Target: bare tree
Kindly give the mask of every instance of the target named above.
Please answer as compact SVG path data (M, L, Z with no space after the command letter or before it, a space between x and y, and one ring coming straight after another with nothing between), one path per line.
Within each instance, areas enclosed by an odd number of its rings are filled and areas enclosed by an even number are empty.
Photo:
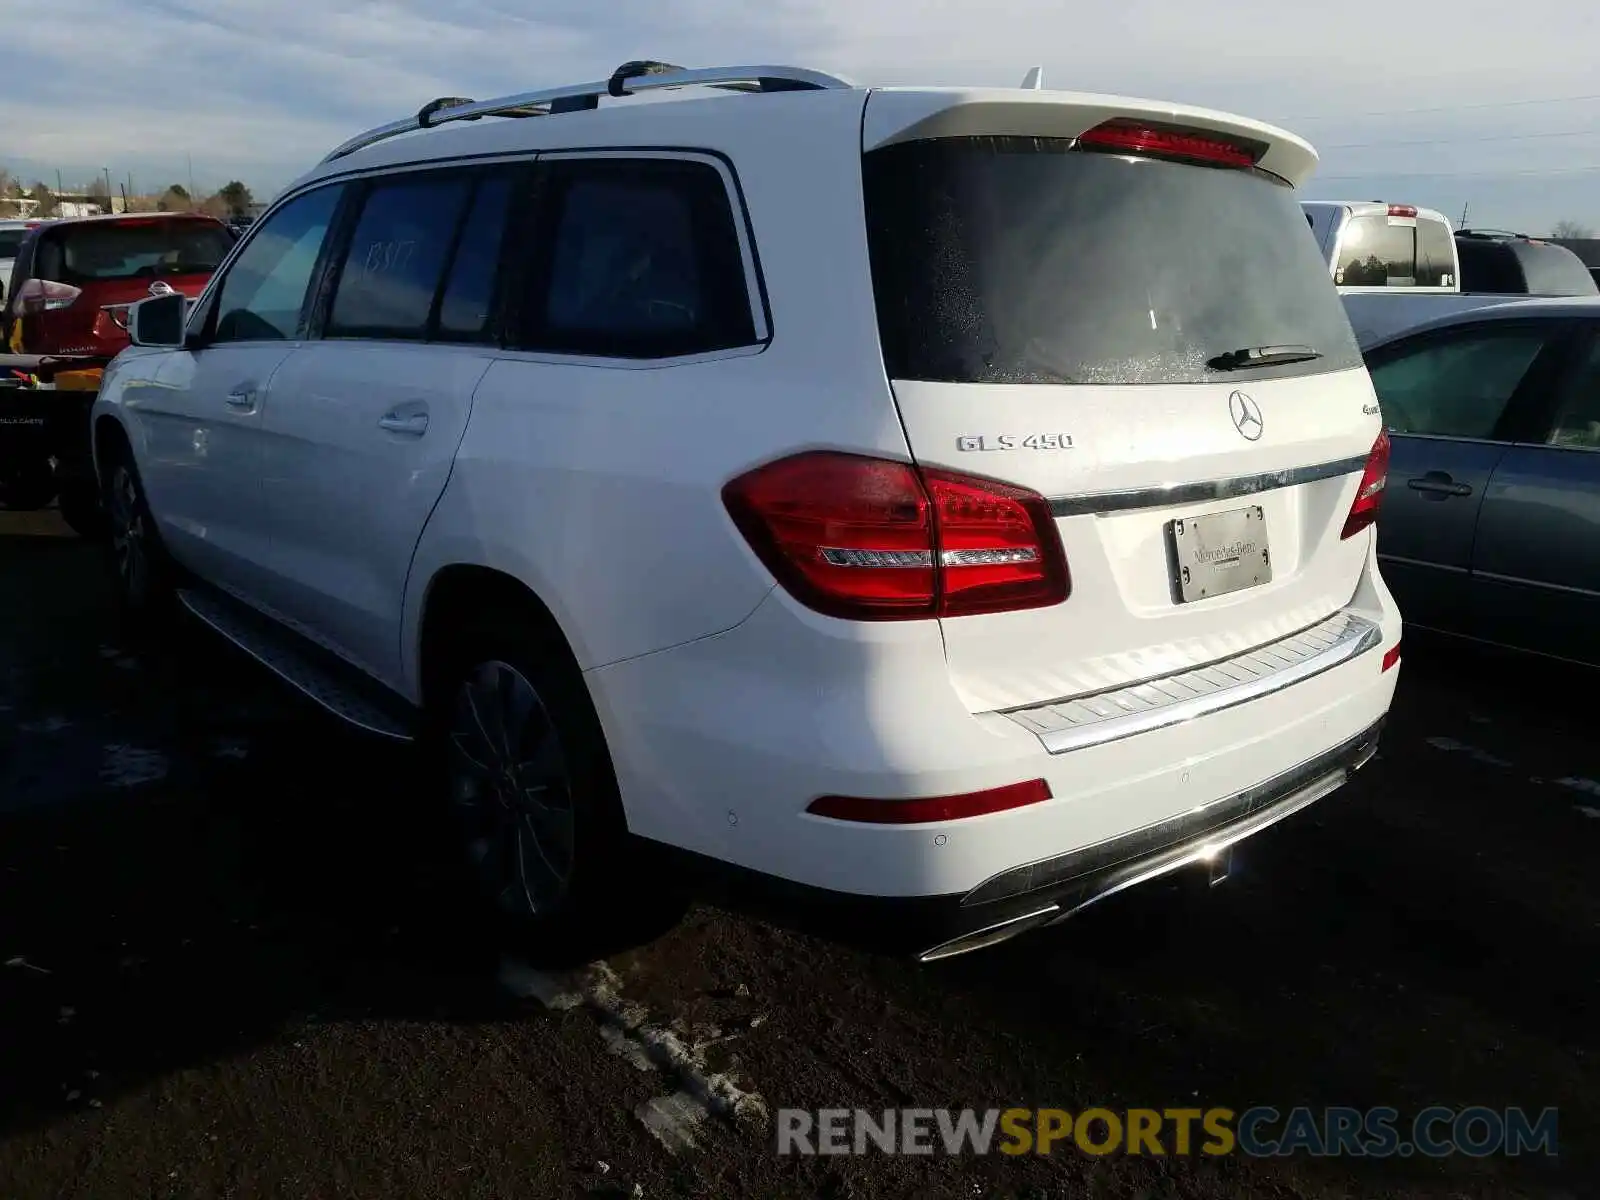
M30 192L31 198L38 203L34 215L43 218L56 216L58 211L58 203L56 197L42 181L37 181L33 186Z
M1577 240L1594 238L1594 233L1591 228L1578 222L1569 220L1563 220L1555 223L1549 236L1559 239L1572 239Z

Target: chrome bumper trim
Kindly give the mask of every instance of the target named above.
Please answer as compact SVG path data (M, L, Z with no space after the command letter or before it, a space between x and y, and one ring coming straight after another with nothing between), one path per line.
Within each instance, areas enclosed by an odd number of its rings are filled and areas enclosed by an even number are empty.
M960 902L965 907L1038 894L1039 904L1054 903L1062 911L1048 923L1056 922L1107 896L1212 856L1290 816L1336 790L1375 755L1383 719L1343 743L1246 790L1108 840L999 873L970 890Z
M1346 663L1381 644L1382 632L1375 622L1343 610L1321 622L1288 637L1206 665L1111 690L1003 712L1005 716L1037 735L1049 753L1062 753L1125 738L1183 722L1267 696Z

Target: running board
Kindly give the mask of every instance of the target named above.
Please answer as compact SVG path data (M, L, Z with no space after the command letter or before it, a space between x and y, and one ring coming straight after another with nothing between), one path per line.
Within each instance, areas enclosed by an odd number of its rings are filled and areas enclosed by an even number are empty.
M301 646L299 636L274 624L238 602L206 591L188 589L178 592L179 601L190 614L324 710L363 732L407 743L415 738L411 723L393 709L401 707L399 699L389 704L362 694L368 690L360 681L345 678L356 670L334 660L333 656L307 643Z

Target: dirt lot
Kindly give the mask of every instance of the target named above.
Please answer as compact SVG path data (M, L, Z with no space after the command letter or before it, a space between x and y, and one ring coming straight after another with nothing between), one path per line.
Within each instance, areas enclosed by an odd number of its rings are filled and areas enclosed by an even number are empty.
M779 1158L770 1128L712 1119L694 1129L694 1146L671 1153L641 1119L693 1074L653 1068L588 1005L549 1008L507 995L501 949L466 919L401 755L332 727L199 635L166 651L134 651L118 642L95 552L45 517L0 516L0 976L0 1197L397 1196L1260 1197L1595 1195L1600 1172L1594 999L1600 966L1600 752L1592 678L1414 644L1380 758L1347 789L1245 847L1234 878L1213 891L1167 886L1116 899L1052 932L930 969L870 955L703 906L658 941L612 959L605 995L631 1003L629 1022L678 1029L705 1065L772 1108L807 1107L1389 1105L1411 1114L1428 1105L1560 1108L1560 1157L1351 1160L1091 1156Z

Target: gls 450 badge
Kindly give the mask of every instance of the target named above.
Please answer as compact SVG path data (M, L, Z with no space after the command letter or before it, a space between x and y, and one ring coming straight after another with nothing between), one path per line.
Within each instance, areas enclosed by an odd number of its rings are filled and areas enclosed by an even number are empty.
M1071 450L1074 445L1071 435L1056 433L1033 433L1026 435L1007 434L987 435L962 435L957 438L957 450L963 452L1001 451L1021 449L1030 450Z

